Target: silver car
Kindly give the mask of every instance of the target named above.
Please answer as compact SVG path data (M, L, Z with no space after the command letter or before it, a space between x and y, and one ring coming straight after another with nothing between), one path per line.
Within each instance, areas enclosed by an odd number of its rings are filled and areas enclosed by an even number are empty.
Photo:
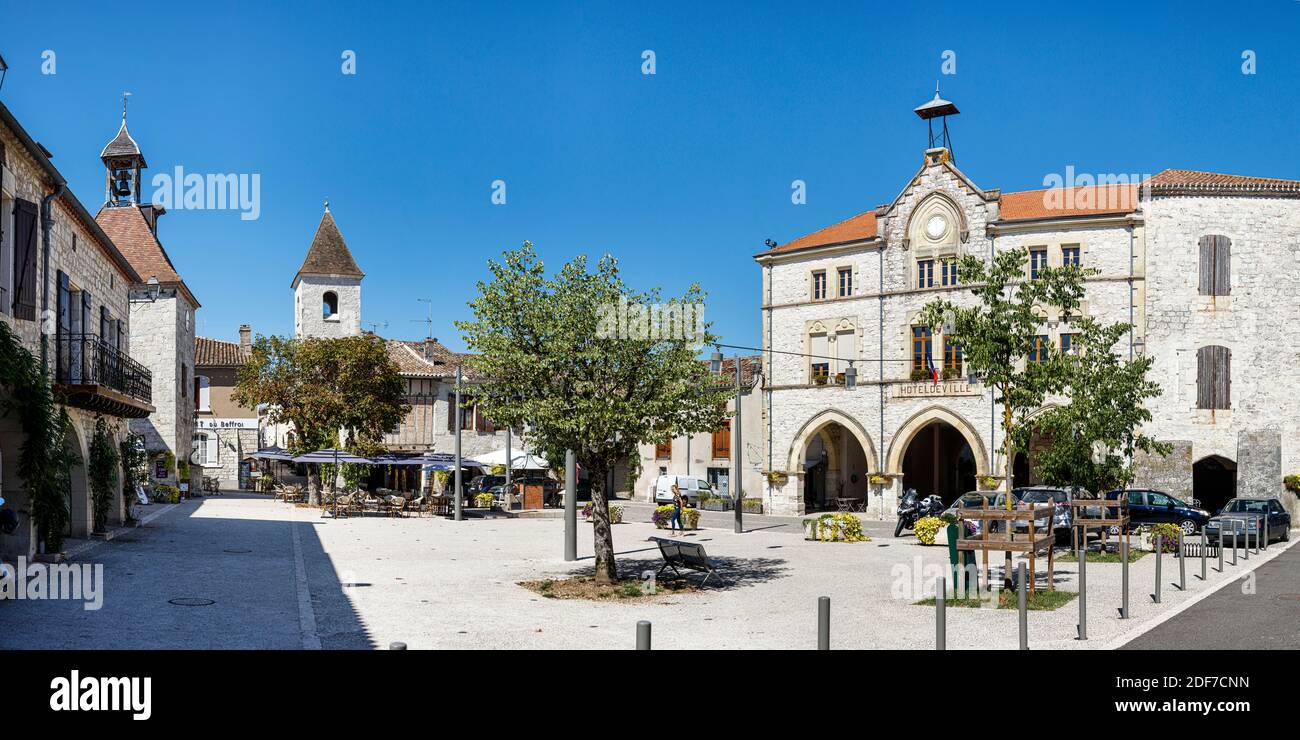
M1260 522L1267 522L1263 536L1269 543L1277 539L1285 541L1290 539L1291 517L1276 498L1234 498L1227 503L1222 510L1205 524L1205 533L1208 540L1217 543L1222 535L1229 542L1235 535L1243 545L1248 541L1254 541L1258 535Z

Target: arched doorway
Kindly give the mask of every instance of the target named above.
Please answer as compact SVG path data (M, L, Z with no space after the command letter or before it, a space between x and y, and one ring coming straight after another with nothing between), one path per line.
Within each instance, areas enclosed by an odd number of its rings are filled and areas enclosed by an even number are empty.
M850 418L837 411L824 411L809 421L795 438L790 469L802 472L802 505L805 512L840 508L836 499L854 499L854 508L865 508L870 491L868 477L876 471L875 451L863 430Z
M93 527L89 486L79 428L74 424L70 425L65 444L71 462L69 472L67 498L69 515L66 535L79 538L88 537Z
M940 406L932 406L914 415L899 429L891 443L886 469L889 473L902 476L903 489L913 487L922 495L938 494L948 503L963 493L975 490L977 476L989 475L986 448L973 426L957 413Z
M1216 455L1210 455L1193 464L1193 497L1199 501L1201 507L1216 514L1228 501L1236 496L1237 478L1237 467L1235 461Z
M944 421L932 421L917 431L908 443L902 461L903 489L915 489L922 497L937 493L947 505L964 493L976 490L977 465L974 452L963 434L956 427Z

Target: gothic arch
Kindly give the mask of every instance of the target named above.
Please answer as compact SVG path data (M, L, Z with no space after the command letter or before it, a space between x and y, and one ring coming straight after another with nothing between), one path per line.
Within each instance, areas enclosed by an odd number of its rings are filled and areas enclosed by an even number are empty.
M989 475L987 449L973 425L958 414L946 408L938 406L931 406L915 414L906 421L893 436L886 465L889 474L901 475L904 456L908 446L919 431L935 421L945 422L955 428L967 442L975 459L977 475L982 476Z
M871 439L864 429L856 420L837 410L826 409L813 416L798 430L792 442L789 452L787 471L793 474L803 475L804 455L808 445L815 437L823 433L826 427L836 422L854 437L863 451L866 459L868 475L878 473L877 454Z
M933 190L919 200L909 216L906 233L910 243L914 245L924 245L930 242L924 238L925 222L932 216L941 213L949 218L951 234L945 234L942 239L934 243L961 245L969 239L969 223L964 209L953 197L943 190Z

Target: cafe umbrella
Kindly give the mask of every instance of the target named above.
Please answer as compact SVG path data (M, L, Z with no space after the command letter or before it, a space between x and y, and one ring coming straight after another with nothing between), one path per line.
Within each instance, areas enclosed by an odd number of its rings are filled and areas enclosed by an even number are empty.
M345 463L375 464L375 461L369 458L359 456L333 448L325 448L292 458L292 462L311 464L331 464L335 466L337 472L337 464ZM331 491L336 490L337 475L331 475Z

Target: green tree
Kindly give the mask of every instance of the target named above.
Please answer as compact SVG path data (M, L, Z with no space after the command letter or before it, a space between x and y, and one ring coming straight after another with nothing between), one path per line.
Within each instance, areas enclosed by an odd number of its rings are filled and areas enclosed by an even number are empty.
M120 456L122 464L122 493L127 522L134 521L133 510L136 499L136 486L146 482L148 474L148 454L145 449L143 436L129 432L120 444Z
M1042 268L1035 279L1028 279L1026 249L1013 249L996 253L989 263L967 254L957 260L963 283L970 285L976 301L971 305L959 305L944 298L931 301L921 312L921 322L932 328L944 327L947 340L959 342L968 371L975 374L994 394L995 402L1002 406L1003 458L1006 488L1011 490L1013 459L1026 436L1016 433L1028 415L1040 408L1047 394L1059 390L1064 384L1064 368L1056 359L1057 351L1048 343L1037 347L1035 340L1048 308L1057 307L1062 321L1068 321L1083 299L1085 278L1096 270L1086 271L1078 267ZM1039 352L1038 362L1030 362L1031 349ZM1006 497L1008 509L1012 506L1011 496Z
M101 533L106 530L113 501L118 491L120 454L113 438L116 430L111 429L102 415L97 415L93 435L90 442L87 469L88 482L90 487L93 513L93 530Z
M404 386L398 369L389 356L382 340L370 335L331 339L309 338L303 339L258 336L252 347L249 361L240 369L232 399L248 408L267 403L270 422L293 425L291 451L298 454L337 445L340 431L347 432L350 446L377 449L382 435L398 427L410 408L404 399ZM319 466L311 466L309 473L309 503L319 504L321 483Z
M475 399L495 423L519 428L529 424L528 449L540 451L555 467L564 465L564 451L572 449L592 484L596 580L602 584L618 581L610 527L605 475L620 461L637 457L639 444L669 441L674 436L716 429L727 416L728 387L719 387L698 358L696 345L716 342L704 324L696 336L656 337L650 327L657 326L651 306L692 307L702 304L705 295L693 284L682 297L662 303L660 291L634 292L622 280L616 259L606 254L590 272L586 256L577 257L549 279L530 242L504 254L502 261L488 261L493 280L478 283L479 295L470 303L475 320L457 323L474 355L468 362L473 377L486 381L474 389Z
M1153 418L1145 403L1161 394L1160 385L1145 378L1154 361L1149 356L1125 361L1115 351L1116 345L1130 328L1128 324L1102 325L1088 317L1074 321L1073 352L1056 357L1057 373L1063 378L1061 394L1069 400L1063 405L1049 408L1020 429L1021 445L1027 444L1029 435L1035 432L1047 438L1050 444L1036 452L1034 463L1036 474L1049 485L1082 487L1096 494L1124 487L1132 480L1132 454L1135 449L1151 454L1167 455L1172 448L1141 433L1141 426Z

